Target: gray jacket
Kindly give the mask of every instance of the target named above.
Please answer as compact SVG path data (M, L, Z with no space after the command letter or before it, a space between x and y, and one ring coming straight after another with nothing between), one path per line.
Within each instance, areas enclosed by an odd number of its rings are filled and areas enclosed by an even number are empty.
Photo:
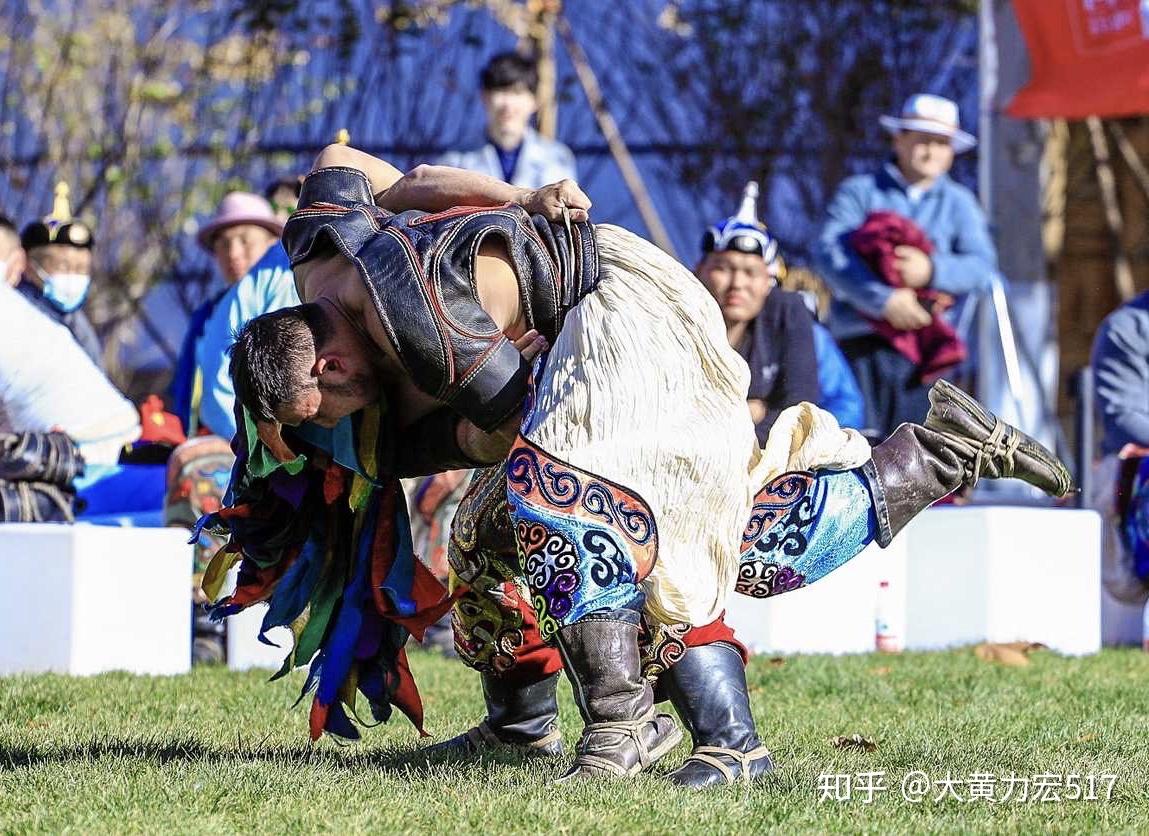
M563 179L577 179L574 155L568 147L560 142L542 137L534 129L528 128L510 183L523 188L536 189ZM439 159L438 163L481 173L503 180L503 173L495 146L488 141L482 146L473 150L449 152Z

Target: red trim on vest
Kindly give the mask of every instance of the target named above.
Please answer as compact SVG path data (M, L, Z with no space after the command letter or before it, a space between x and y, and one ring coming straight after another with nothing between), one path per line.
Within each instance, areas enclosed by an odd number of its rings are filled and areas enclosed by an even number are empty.
M493 206L457 206L437 213L425 215L407 222L408 227L431 223L458 217L510 208L513 204L509 202Z

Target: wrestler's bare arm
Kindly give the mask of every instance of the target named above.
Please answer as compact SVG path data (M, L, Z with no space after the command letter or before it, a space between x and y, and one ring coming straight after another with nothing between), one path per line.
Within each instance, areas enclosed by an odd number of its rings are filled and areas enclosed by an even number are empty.
M572 180L564 180L537 190L522 189L485 175L445 166L420 165L405 175L384 161L349 146L334 144L326 147L315 160L314 169L335 166L345 166L362 171L368 178L377 206L393 212L414 209L430 212L440 211L457 206L494 206L511 203L521 206L533 214L541 214L553 221L562 220L564 207L568 209L572 221L586 221L592 202Z

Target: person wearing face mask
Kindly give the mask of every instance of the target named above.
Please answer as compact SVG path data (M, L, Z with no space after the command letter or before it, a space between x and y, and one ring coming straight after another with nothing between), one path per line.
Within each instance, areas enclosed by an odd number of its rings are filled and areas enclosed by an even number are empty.
M71 216L67 184L61 183L56 186L53 212L41 220L27 224L20 235L20 243L26 255L26 264L16 289L50 318L68 328L75 340L98 367L103 369L102 348L94 328L82 309L90 288L92 260L93 236L89 226Z
M534 189L565 179L577 180L575 158L570 149L562 143L541 136L529 124L537 109L538 68L536 62L513 52L505 52L492 57L482 70L480 77L481 97L486 116L486 142L480 147L466 151L448 153L439 160L439 164L475 171L523 188Z
M739 213L708 228L702 240L703 257L694 271L721 308L729 343L751 367L748 402L759 441L763 445L781 410L804 401L817 404L820 397L812 318L799 294L776 287L786 270L777 242L756 217L757 183L747 183Z
M826 218L815 246L816 265L834 295L829 324L855 374L866 400L866 429L880 438L902 423L920 421L928 409L928 377L903 348L914 339L896 337L938 327L939 307L922 305L929 299L950 301L986 289L996 268L996 254L984 213L972 192L948 177L955 156L976 146L975 138L961 129L957 103L936 95L916 94L907 100L899 116L881 116L881 126L892 135L892 157L874 172L851 177L841 184L827 210ZM895 214L904 228L920 230L930 247L899 244L889 249L890 278L882 279L856 249L854 234L880 211L887 222Z
M26 265L26 255L20 243L20 236L14 223L6 215L0 215L0 285L14 287L21 281L21 277Z

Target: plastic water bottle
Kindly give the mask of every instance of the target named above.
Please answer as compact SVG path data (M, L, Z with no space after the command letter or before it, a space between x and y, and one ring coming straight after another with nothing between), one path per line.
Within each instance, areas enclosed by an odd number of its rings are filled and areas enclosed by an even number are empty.
M875 646L878 652L891 653L901 652L904 648L904 629L902 609L891 588L888 580L882 580L879 585L877 596L875 619Z

